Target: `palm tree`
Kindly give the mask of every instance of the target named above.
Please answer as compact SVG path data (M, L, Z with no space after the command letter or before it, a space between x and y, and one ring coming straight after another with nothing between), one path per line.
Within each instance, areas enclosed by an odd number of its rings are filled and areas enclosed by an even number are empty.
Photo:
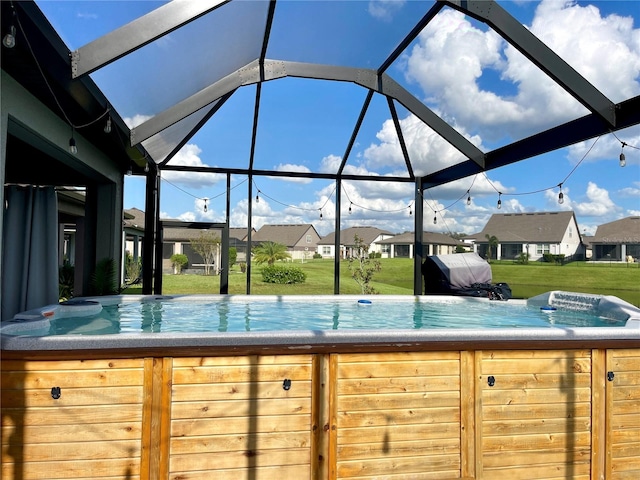
M491 259L491 254L493 249L495 249L497 255L497 249L499 242L498 238L496 236L487 234L485 236L488 242L487 259L489 262Z
M268 265L272 265L276 261L291 258L291 255L286 251L287 249L286 245L270 241L265 241L253 249L253 261L259 264L266 262Z

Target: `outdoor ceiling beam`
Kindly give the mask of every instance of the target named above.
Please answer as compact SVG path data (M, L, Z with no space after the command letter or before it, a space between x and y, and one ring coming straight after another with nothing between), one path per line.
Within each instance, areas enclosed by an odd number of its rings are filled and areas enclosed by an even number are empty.
M235 91L235 90L220 98L220 99L215 105L190 131L172 150L159 164L160 167L166 165L180 150L208 121L226 102L231 97Z
M387 100L389 108L394 124L405 163L410 177L415 179L415 176L411 164L408 152L402 131L393 100L389 97L387 97Z
M419 22L415 26L377 70L378 75L382 75L415 39L425 27L440 11L445 6L442 3L436 2Z
M616 113L613 102L604 95L530 31L493 0L437 0L488 25L493 29L550 77L590 111L599 115L612 127L616 125Z
M168 3L125 25L95 40L73 52L71 66L72 78L76 78L90 73L140 48L219 7L231 0L199 0L197 1L178 1Z
M144 141L171 126L195 112L205 107L242 86L258 83L260 78L259 61L255 60L184 100L178 103L141 124L131 130L131 144L135 145Z
M264 78L261 78L262 68L259 60L255 60L172 107L156 115L147 121L131 130L131 142L134 146L176 123L194 112L205 107L231 91L246 85L288 77L350 82L392 98L396 100L464 155L482 167L484 166L484 153L409 92L387 75L378 76L374 70L296 62L269 60L264 60Z
M595 113L588 115L494 150L486 154L486 168L481 170L474 162L467 161L463 162L423 177L423 186L427 189L475 174L508 165L603 135L640 124L640 95L615 105L617 113L617 124L615 128L611 128Z
M301 178L336 180L338 177L343 180L396 182L403 183L412 183L416 180L408 177L390 176L373 176L350 174L343 174L339 176L337 173L316 173L289 171L256 170L244 168L212 167L208 166L201 166L197 167L180 165L172 165L168 164L162 168L162 171L172 171L195 172L214 173L261 176L270 177Z
M344 169L348 160L349 156L354 144L369 106L374 93L373 90L369 90L357 121L353 131L349 142L345 152L343 156L341 164L337 172L338 176L342 175Z
M262 84L258 83L256 87L256 94L254 106L254 110L252 130L250 151L249 166L249 170L253 169L255 154L259 114L261 95L261 88Z

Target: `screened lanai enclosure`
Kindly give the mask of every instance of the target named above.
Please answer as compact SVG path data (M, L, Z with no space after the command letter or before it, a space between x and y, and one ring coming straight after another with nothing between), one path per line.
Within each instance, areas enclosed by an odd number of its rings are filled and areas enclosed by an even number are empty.
M593 84L589 71L579 71L536 36L514 14L513 3L489 1L333 2L203 0L163 2L100 2L99 14L109 19L80 34L71 17L63 24L56 14L56 2L2 1L2 34L12 33L15 44L3 47L3 172L5 184L76 185L86 189L88 201L81 228L84 236L84 286L95 261L123 250L121 232L123 178L127 172L146 179L142 283L144 293L162 293L161 179L163 175L212 176L226 193L220 199L226 230L230 225L230 191L242 184L249 246L251 242L253 212L261 192L256 179L321 180L334 192L333 212L323 212L335 223L335 248L339 250L342 221L353 200L345 195L345 184L376 183L381 191L400 185L408 195L407 206L398 215L412 214L415 235L414 293L421 294L422 234L424 227L424 201L432 188L526 160L536 169L536 156L640 124L640 97ZM563 121L552 125L543 117L513 133L497 134L496 147L484 148L474 133L461 127L452 116L433 107L434 103L400 67L431 38L439 36L459 18L508 44L536 74L542 73L549 86L563 91L563 106L549 105L549 109L567 106ZM392 161L380 162L375 169L358 169L358 152L362 131L373 122L388 125L393 139ZM293 157L305 158L305 144L326 144L339 154L305 167L277 161L275 153L265 148L264 137L277 137L278 147ZM219 149L203 162L175 161L181 151L200 135L219 138ZM18 103L5 101L11 88L47 112L48 121L33 122ZM329 100L335 116L350 119L349 129L337 132L331 122L320 123L313 112ZM295 103L308 106L291 113L297 128L278 129L279 115L295 94ZM428 131L432 141L446 144L446 156L430 154L430 144L417 142L414 130ZM339 293L339 258L335 258L334 293ZM375 6L392 9L388 16L375 15ZM251 263L248 257L247 293L251 293ZM409 9L409 15L393 16L393 8ZM35 151L40 161L21 162ZM230 125L242 127L242 134L231 133ZM468 48L483 48L470 37ZM223 294L228 269L222 269ZM458 62L455 49L447 62ZM107 121L114 132L102 133ZM454 93L464 99L464 90Z

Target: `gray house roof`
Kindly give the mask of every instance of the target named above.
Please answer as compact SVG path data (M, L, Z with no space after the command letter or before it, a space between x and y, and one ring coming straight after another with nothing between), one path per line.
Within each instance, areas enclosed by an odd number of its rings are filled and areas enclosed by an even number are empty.
M450 246L465 245L462 241L453 238L447 235L435 232L423 232L423 244L444 245L452 245ZM379 244L392 244L396 245L405 244L413 244L415 240L413 232L407 232L402 234L396 235L393 237L376 242Z
M640 216L631 216L598 226L595 235L591 240L591 244L640 244Z
M134 208L124 210L124 227L128 230L136 230L140 232L140 233L144 233L145 225L145 216L144 212L139 209Z
M310 244L315 245L320 236L317 232L312 224L275 224L273 225L263 225L256 233L252 235L252 244L270 241L282 244L292 248L301 242L301 241L308 233L315 237Z
M370 226L361 226L359 227L351 227L340 231L341 244L346 245L353 245L353 242L356 235L369 245L381 235L394 235L393 233ZM318 243L320 245L333 245L335 242L335 231L322 238Z
M572 221L575 225L577 235L579 232L573 211L563 211L561 212L544 212L501 214L493 214L481 232L472 236L479 243L486 242L485 235L496 236L500 243L558 243L562 240L567 228Z

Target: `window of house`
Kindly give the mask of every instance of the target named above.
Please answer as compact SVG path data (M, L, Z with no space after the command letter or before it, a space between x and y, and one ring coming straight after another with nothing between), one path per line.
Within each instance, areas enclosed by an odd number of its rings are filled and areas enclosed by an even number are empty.
M311 235L306 235L306 243L312 243L312 239Z
M542 255L550 253L550 245L548 244L538 244L536 248L536 251L537 255Z
M391 245L389 244L382 244L381 249L382 253L389 253L391 249Z
M331 253L331 247L329 246L323 246L322 249L322 255L330 255Z

